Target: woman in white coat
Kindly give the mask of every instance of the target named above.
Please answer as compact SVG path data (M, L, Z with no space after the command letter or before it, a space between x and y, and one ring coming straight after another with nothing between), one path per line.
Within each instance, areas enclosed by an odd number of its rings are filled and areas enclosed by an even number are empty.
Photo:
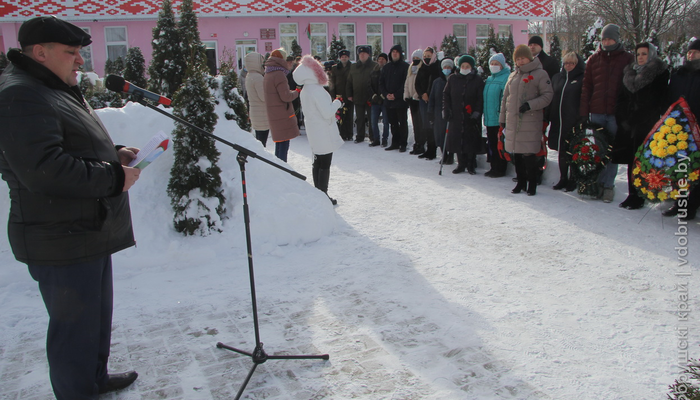
M301 103L304 110L306 133L314 158L312 172L315 187L327 194L330 172L332 153L343 144L336 121L336 112L343 105L339 99L333 100L324 87L328 82L328 77L322 65L309 55L305 55L293 73L294 80L303 87L300 94ZM334 206L338 201L329 197Z

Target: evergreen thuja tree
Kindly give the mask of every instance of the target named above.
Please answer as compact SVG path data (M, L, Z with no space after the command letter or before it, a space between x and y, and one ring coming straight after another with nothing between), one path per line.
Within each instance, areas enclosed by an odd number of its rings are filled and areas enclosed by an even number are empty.
M449 58L456 59L460 53L459 43L455 35L445 35L441 44L440 49L444 54L444 56Z
M164 95L166 97L172 98L173 94L181 85L186 68L184 58L182 51L180 33L177 26L171 0L163 0L161 11L159 13L157 24L153 29L152 44L152 59L148 69L150 78L148 82L148 86L150 91Z
M580 55L586 60L594 53L598 50L600 43L600 37L602 32L603 24L603 20L600 18L598 18L593 25L589 27L582 37L582 44L581 51Z
M299 57L301 56L303 51L301 47L298 43L296 39L293 39L291 45L291 51L290 56L295 57Z
M139 47L131 47L127 52L124 71L124 78L135 85L142 88L147 86L147 82L145 76L145 60Z
M552 39L552 40L550 44L550 51L549 55L554 59L557 61L557 65L561 68L562 50L561 45L559 37L555 34Z
M222 96L228 106L232 112L225 112L225 118L228 120L235 120L239 127L243 130L248 132L252 129L246 105L244 99L239 95L238 88L238 76L234 67L234 58L231 52L224 51L224 56L220 61L220 74L222 77L222 82L221 86Z
M220 175L221 171L217 164L220 154L213 139L181 124L176 124L176 128L173 132L174 141L174 161L167 190L170 197L174 213L174 229L186 235L198 234L204 236L221 231L221 221L225 212L224 197ZM206 71L201 68L191 68L182 86L176 93L173 100L173 114L210 133L214 130L217 120L214 100L211 95L205 79Z
M487 40L476 48L476 53L477 57L475 57L477 63L476 67L481 67L481 75L484 80L490 75L489 60L491 56L501 51L502 42L496 35L492 25L489 28L489 34Z
M179 123L173 132L174 140L174 161L168 186L168 192L174 212L174 226L177 231L189 235L199 234L204 236L221 230L221 220L225 212L225 199L221 185L220 169L217 164L220 154L213 139L201 134L195 130ZM207 82L208 72L204 50L197 26L197 18L192 9L192 0L183 0L182 10L180 27L182 40L182 52L187 55L189 62L184 82L174 96L173 105L175 115L208 132L213 132L218 118L215 112L215 100L212 96Z
M378 56L382 53L381 44L381 39L379 36L374 42L372 47L373 53L373 59L376 60Z
M329 60L338 60L338 52L344 49L346 49L346 45L344 43L342 39L338 39L334 33L332 37L330 44Z

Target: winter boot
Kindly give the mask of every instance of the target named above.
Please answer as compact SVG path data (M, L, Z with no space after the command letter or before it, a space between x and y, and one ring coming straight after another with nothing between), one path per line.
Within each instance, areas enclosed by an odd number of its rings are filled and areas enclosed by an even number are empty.
M452 171L455 174L465 172L468 163L466 154L464 153L457 153L457 157L458 163L457 168Z
M467 154L466 156L468 161L467 162L467 170L470 175L475 175L476 173L476 167L477 163L475 154Z
M523 190L527 189L527 180L524 162L522 154L514 154L514 160L516 172L516 178L514 179L517 183L516 187L510 193L518 194Z
M527 192L528 196L532 196L536 195L536 189L540 175L540 171L538 162L538 158L534 155L523 156L525 171L527 178L528 185Z
M333 205L337 205L337 201L329 196L327 193L330 175L330 169L319 169L318 172L319 185L316 187L320 190L326 194Z

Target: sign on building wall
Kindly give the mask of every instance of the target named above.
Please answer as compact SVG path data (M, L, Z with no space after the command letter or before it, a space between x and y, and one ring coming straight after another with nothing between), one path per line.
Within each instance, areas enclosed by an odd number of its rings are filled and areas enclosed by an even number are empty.
M270 29L267 29L264 28L260 29L260 39L262 40L266 40L275 39L276 33L274 28Z
M272 52L273 50L272 46L272 42L265 42L265 51L268 52Z

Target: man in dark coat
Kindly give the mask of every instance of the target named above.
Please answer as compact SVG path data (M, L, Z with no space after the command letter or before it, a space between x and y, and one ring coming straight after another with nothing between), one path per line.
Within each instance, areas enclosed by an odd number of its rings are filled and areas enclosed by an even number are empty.
M345 104L343 108L339 129L340 135L344 140L349 141L353 139L354 107L354 103L348 98L347 89L348 79L352 64L349 60L350 54L348 50L344 49L338 52L339 62L332 67L329 81L330 93L333 98L340 96Z
M590 57L587 63L584 75L579 114L582 122L588 120L606 129L612 144L617 131L616 110L618 96L622 87L623 69L634 60L634 56L626 51L620 41L620 33L619 26L610 23L603 28L601 35L601 44L599 50ZM617 173L617 164L608 163L598 178L599 187L598 196L608 203L614 199L614 184Z
M137 373L107 374L112 318L112 277L111 254L134 245L128 196L127 191L139 178L139 170L125 166L134 158L138 149L115 146L99 119L83 98L77 83L77 71L84 62L78 50L91 43L91 36L78 27L54 17L37 17L24 22L17 36L23 50L13 49L7 53L11 63L0 79L0 173L9 186L11 203L8 230L9 241L16 259L27 264L30 274L37 282L49 316L46 347L52 385L57 400L97 399L98 394L125 388L137 378Z
M553 76L559 72L561 66L559 64L555 59L547 54L543 49L544 46L542 38L539 36L534 36L529 39L528 44L533 56L539 59L541 63L543 68L547 73L551 79Z
M686 63L675 73L671 77L668 90L668 106L674 103L682 96L684 96L692 112L696 117L700 115L700 40L694 40L689 46L686 56ZM678 215L678 218L685 221L694 219L700 206L700 185L696 185L690 192L687 198L677 198L672 208L663 212L663 216L674 216Z
M432 160L436 158L436 147L435 138L433 132L433 124L428 115L428 105L431 87L434 80L444 78L437 55L432 47L427 47L423 54L422 66L418 71L415 83L415 88L419 98L419 104L421 116L423 124L421 135L416 137L416 145L419 149L423 149L423 143L427 143L427 150L418 157Z
M408 63L404 61L403 50L400 44L392 46L389 56L391 60L382 68L379 82L382 95L385 99L392 135L392 141L391 146L386 148L387 151L399 149L400 153L406 151L408 136L407 114L408 106L404 99L404 86L409 67Z
M358 50L358 61L352 65L348 76L346 92L348 96L348 100L354 104L355 109L357 132L355 143L360 143L364 142L366 128L366 124L371 118L371 105L367 105L371 97L368 92L370 76L376 64L370 57L371 49L367 46L361 46Z
M379 85L379 80L382 68L387 64L389 57L386 53L382 53L377 56L377 61L370 75L370 79L368 83L368 94L370 98L371 108L371 128L372 140L369 147L380 146L387 147L388 143L389 127L390 126L384 101ZM383 130L380 135L378 123L380 115L382 116Z

